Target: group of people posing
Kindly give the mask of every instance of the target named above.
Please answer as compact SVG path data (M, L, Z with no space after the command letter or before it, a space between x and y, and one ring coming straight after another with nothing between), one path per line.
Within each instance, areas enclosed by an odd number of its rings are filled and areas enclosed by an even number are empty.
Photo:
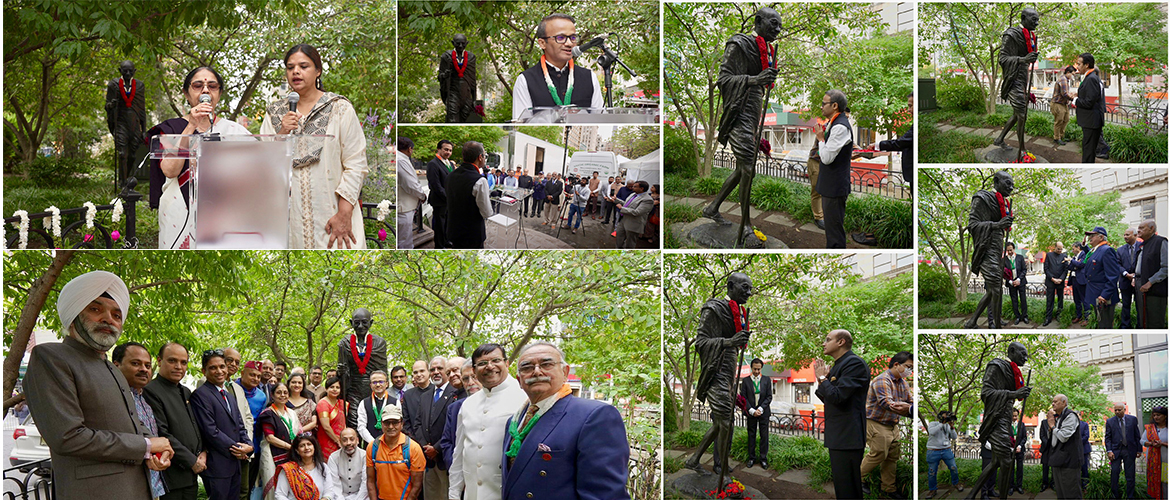
M1127 228L1122 236L1124 243L1116 248L1109 245L1107 230L1101 226L1085 233L1088 241L1074 243L1072 251L1066 254L1062 243L1058 242L1046 253L1042 255L1046 302L1044 326L1048 326L1062 311L1066 286L1071 289L1075 310L1074 324L1089 325L1090 314L1097 313L1097 328L1112 329L1117 305L1121 304L1119 328L1162 329L1167 328L1167 251L1166 238L1158 234L1155 221L1147 220L1138 225L1137 230ZM1015 253L1015 245L1009 242L1003 259L1004 282L1009 291L1016 323L1029 322L1026 301L1027 267L1024 257Z
M635 248L639 238L655 239L658 232L658 216L660 204L660 188L645 181L610 176L602 179L596 171L590 177L564 176L559 173L537 173L534 177L517 165L511 172L490 168L486 162L487 156L482 144L475 141L464 142L461 150L463 162L458 165L451 159L455 146L451 140L440 140L431 159L426 164L426 192L415 167L415 144L410 138L398 137L398 249L414 249L414 225L423 202L432 206L431 220L435 248L483 248L487 237L486 220L499 212L501 197L510 193L505 188L514 188L518 215L527 218L543 218L543 225L558 225L564 218L562 203L568 203L567 219L562 228L576 234L586 215L594 220L601 214L603 227L611 228L618 248Z
M437 357L412 364L413 386L406 387L407 371L399 365L386 372L368 366L375 344L365 342L356 358L370 394L351 408L352 395L341 394L350 359L323 374L321 367L288 369L286 364L243 360L237 349L208 349L199 356L203 380L188 382L189 349L177 342L166 342L153 352L136 341L119 343L130 292L118 275L98 270L69 281L59 294L58 311L66 336L62 342L35 346L23 384L31 415L50 449L58 498L196 499L201 486L210 500L269 498L292 500L557 498L626 498L629 448L620 411L608 403L578 398L567 383L569 368L562 351L552 344L537 341L518 350L514 368L503 345L481 344L469 359Z

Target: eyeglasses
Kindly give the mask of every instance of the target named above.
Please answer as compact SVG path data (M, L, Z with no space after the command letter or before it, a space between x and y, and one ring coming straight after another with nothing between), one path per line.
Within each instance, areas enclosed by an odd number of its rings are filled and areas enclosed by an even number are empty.
M571 35L558 35L546 37L540 37L543 39L551 39L555 40L559 44L565 44L566 40L571 41L575 43L578 41L578 34L573 34Z
M224 349L211 349L203 351L202 356L205 357L213 355L220 356L224 356Z
M378 380L370 381L371 385L382 385L386 384L386 381Z
M502 358L497 357L490 360L482 360L474 364L475 368L483 368L490 364L503 365L507 362Z
M530 363L521 364L518 368L518 373L526 375L533 373L536 367L539 366L542 372L548 373L562 364L560 362L549 360L545 360L538 365Z
M191 88L195 90L203 90L205 86L210 91L216 91L220 90L220 85L216 82L207 82L206 84L203 82L197 81L191 83Z

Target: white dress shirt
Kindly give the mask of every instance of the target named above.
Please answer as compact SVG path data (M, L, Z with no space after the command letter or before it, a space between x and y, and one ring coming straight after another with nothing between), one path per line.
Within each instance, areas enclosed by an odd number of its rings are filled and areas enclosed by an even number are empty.
M490 196L490 189L487 178L480 178L473 186L473 192L480 214L485 220L491 217L494 213L491 205Z
M822 164L832 163L837 155L851 140L849 128L842 124L837 124L832 126L825 141L819 142L819 153Z
M514 83L513 90L513 120L517 120L522 115L524 111L532 107L532 100L528 90L527 82L522 72ZM591 73L593 90L590 107L599 108L604 106L604 95L599 82L595 75ZM583 82L574 82L574 86L579 85ZM562 67L557 69L559 72L565 68ZM549 64L550 67L556 68L556 66Z
M504 439L507 433L506 424L508 418L527 401L527 396L516 379L506 375L506 379L494 388L481 390L465 400L460 409L457 419L455 446L452 465L449 469L449 498L458 499L462 491L464 500L496 500L502 498L502 478L501 459Z
M412 159L404 153L398 151L397 162L397 199L398 203L397 208L401 213L410 212L416 210L425 196L423 189L413 165Z
M359 403L359 407L357 411L357 431L363 442L370 443L377 439L369 432L368 427L369 422L367 414L367 407L371 412L373 409L370 405L374 404L373 395L371 397L364 399ZM396 399L395 405L401 406L401 399ZM390 397L389 392L384 397Z
M355 449L354 455L347 455L343 448L333 453L327 464L326 468L329 480L332 485L331 500L368 500L367 480L365 459L367 453L360 446Z

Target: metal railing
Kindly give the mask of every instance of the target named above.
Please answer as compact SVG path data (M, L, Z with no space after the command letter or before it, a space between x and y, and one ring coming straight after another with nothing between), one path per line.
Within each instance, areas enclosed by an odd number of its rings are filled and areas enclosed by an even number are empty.
M51 459L45 459L39 461L12 467L3 470L3 493L0 497L5 500L26 500L30 499L41 500L53 500Z
M977 441L965 441L957 443L954 449L955 458L970 459L981 459L981 444ZM1090 459L1089 469L1103 468L1109 470L1110 462L1103 444L1093 445L1093 451L1089 453ZM1034 445L1032 448L1024 451L1024 465L1041 465L1041 456L1038 445ZM1147 468L1146 459L1144 458L1135 460L1135 474L1145 475ZM926 439L924 435L919 439Z
M85 233L87 207L63 209L59 212L61 219L61 235L59 239L54 238L51 229L44 228L43 221L53 216L48 211L29 214L29 248L64 248L67 241L77 241L69 248L100 248L112 249L116 247L128 249L138 248L139 243L136 231L136 204L144 196L133 189L137 184L137 178L130 177L122 191L118 195L123 201L125 224L125 234L120 235L121 242L116 242L112 236L113 230L107 227L95 216L92 233ZM5 248L14 249L20 234L9 226L6 230L8 235ZM97 212L113 211L115 204L95 205ZM14 216L3 219L5 224L19 223L21 217ZM43 243L43 247L33 245L34 241ZM92 234L92 238L87 241L84 234ZM39 236L34 240L33 235Z
M1128 126L1133 126L1144 124L1148 126L1152 132L1157 133L1165 131L1167 126L1168 111L1166 106L1140 106L1106 103L1105 122ZM1036 102L1030 104L1028 108L1042 111L1051 112L1051 99L1037 97ZM997 98L997 104L1011 104L1001 98Z
M876 194L890 198L910 200L912 196L912 190L900 171L879 166L869 167L861 167L854 165L851 169L851 192L858 193ZM773 158L762 156L756 162L756 175L783 179L811 186L806 161ZM715 152L713 166L734 170L736 159L732 152L724 148Z
M804 436L811 437L819 441L824 441L826 420L824 416L814 410L809 414L798 414L772 413L769 422L769 434L781 436ZM901 454L900 460L913 460L913 437L911 433L913 429L909 419L903 419L899 422ZM707 405L696 402L692 408L691 419L711 422L711 412ZM742 412L737 409L733 411L735 426L746 428L748 422Z

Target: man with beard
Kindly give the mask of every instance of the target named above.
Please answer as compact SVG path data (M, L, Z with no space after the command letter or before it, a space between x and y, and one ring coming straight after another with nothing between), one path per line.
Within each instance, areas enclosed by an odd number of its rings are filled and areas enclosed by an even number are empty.
M1013 220L1010 200L1008 200L1014 189L1013 179L1007 171L1002 170L993 174L994 191L980 190L973 196L967 228L972 237L974 248L970 270L978 271L984 279L986 293L980 301L974 313L963 326L968 329L977 327L977 321L985 309L988 314L988 328L997 329L1002 327L1002 304L1003 272L1001 256L1004 250L1006 232L1010 231Z
M448 499L459 499L461 494L465 500L493 500L501 498L500 454L506 434L506 420L524 403L526 396L516 380L509 376L508 363L504 349L500 344L489 343L478 346L460 373L471 396L452 404L449 408L444 436L451 435L452 446L441 446L445 451L452 447L449 470L450 475Z
M733 273L727 277L728 300L712 298L702 306L698 331L694 344L699 356L702 369L696 392L699 401L709 403L712 425L699 444L697 450L685 463L688 468L699 470L701 456L714 443L714 470L719 473L730 444L731 420L734 403L732 387L738 373L736 350L745 348L749 340L751 333L746 310L743 306L752 295L752 280L744 273Z
M330 480L326 484L332 484L333 490L321 496L334 500L368 500L368 493L365 463L366 459L366 452L359 444L359 439L356 431L351 428L344 428L340 434L341 444L341 452L336 452L332 454L327 463L326 468Z
M733 35L726 44L717 82L723 102L723 111L718 129L718 141L725 146L729 144L736 158L735 170L724 182L718 194L702 212L702 216L713 220L720 224L731 224L720 215L719 206L738 186L741 211L741 233L750 233L750 198L752 182L755 174L755 161L758 145L757 130L763 110L765 90L774 84L778 70L773 66L775 53L768 45L775 41L782 28L779 14L771 8L763 7L754 16L755 37L744 34Z
M449 159L453 151L453 142L444 139L439 141L434 158L430 159L426 166L426 173L429 192L427 200L432 206L432 227L434 234L434 249L450 248L447 238L447 200L446 187L448 174L456 167Z
M148 479L148 470L165 470L174 452L167 438L148 437L149 431L138 418L133 395L125 379L105 357L105 353L117 344L129 303L129 289L117 275L103 271L95 271L78 276L63 287L58 297L57 310L65 337L62 342L40 344L33 348L23 384L28 405L50 453L54 469L65 473L55 474L53 485L57 498L116 499L148 499L153 497ZM102 474L78 474L87 470L101 470Z
M1025 380L1020 368L1026 364L1028 352L1025 346L1018 342L1012 342L1007 349L1008 360L997 358L991 360L985 371L982 384L981 399L984 406L984 416L978 434L983 450L990 450L993 458L977 480L968 499L973 497L983 489L984 484L992 480L992 474L998 474L1000 498L1007 498L1012 468L1012 408L1015 401L1024 399L1031 393L1031 387L1025 385ZM1063 466L1049 461L1052 467ZM1056 482L1060 482L1059 475Z

